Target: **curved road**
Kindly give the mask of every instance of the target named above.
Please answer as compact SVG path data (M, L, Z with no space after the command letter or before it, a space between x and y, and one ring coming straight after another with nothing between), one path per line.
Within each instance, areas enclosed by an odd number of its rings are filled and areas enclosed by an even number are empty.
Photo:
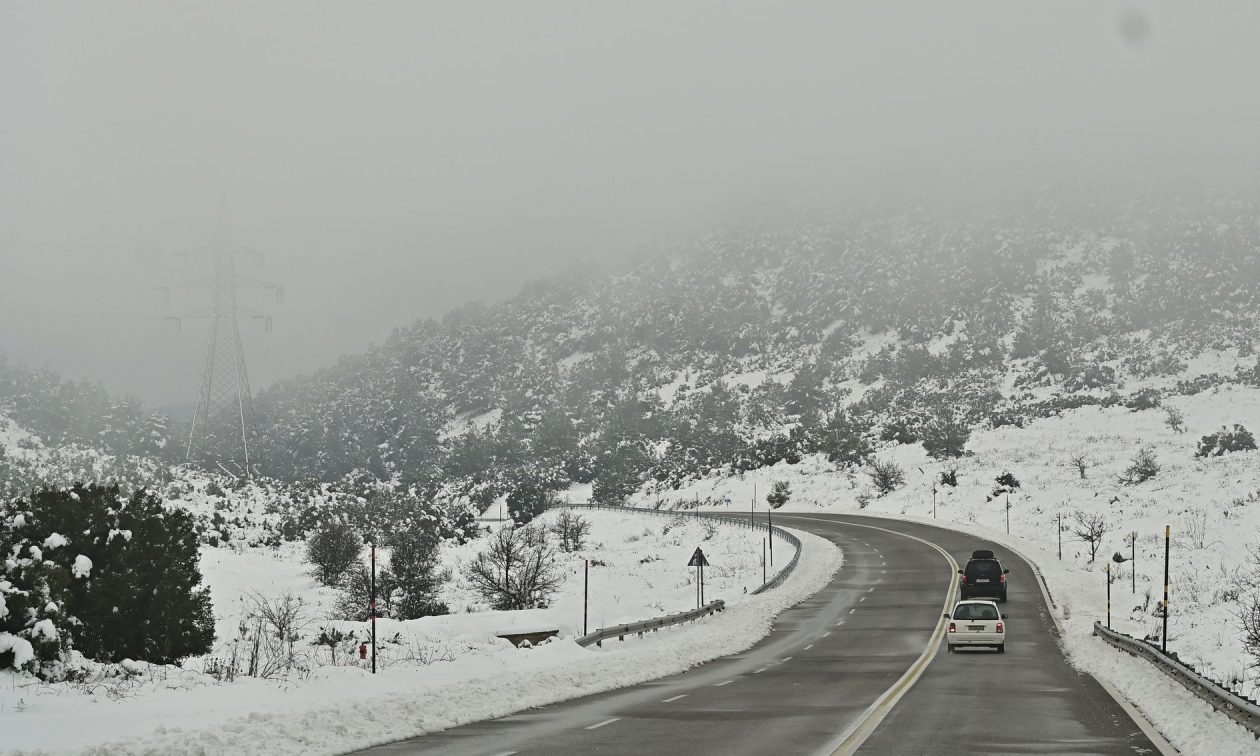
M825 589L780 614L770 635L744 653L712 661L683 674L369 749L370 754L596 754L692 753L703 754L820 754L851 751L851 736L870 707L917 662L939 625L954 574L943 555L921 538L938 546L962 564L974 548L992 548L1011 570L1007 611L1011 633L1003 656L984 649L947 654L941 644L923 674L863 742L858 754L970 753L1146 754L1159 752L1134 721L1093 678L1071 669L1056 646L1057 633L1030 567L999 546L960 533L902 521L861 516L781 514L778 522L833 540L845 553L845 564Z

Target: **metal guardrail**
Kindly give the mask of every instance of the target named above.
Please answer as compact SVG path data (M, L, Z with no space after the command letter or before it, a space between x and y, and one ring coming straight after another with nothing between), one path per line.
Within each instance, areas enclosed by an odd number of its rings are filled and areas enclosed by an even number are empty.
M627 624L598 629L594 632L577 638L577 643L584 647L593 644L602 647L602 641L614 637L624 641L625 635L634 634L641 636L645 631L654 631L662 627L687 622L725 610L724 601L718 600L696 609ZM759 530L765 527L752 522L750 518L704 513L692 510L666 510L594 504L577 504L557 503L549 505L549 509L592 509L653 514L675 518L702 519ZM795 551L788 563L773 577L751 592L755 595L778 586L788 577L797 565L801 549L800 540L793 534L776 526L771 528L771 537L775 537L794 546Z
M1104 627L1099 621L1095 621L1092 633L1114 646L1133 655L1147 658L1160 669L1210 705L1250 731L1255 737L1260 738L1260 705L1231 692L1216 681L1202 675L1188 665L1172 656L1166 655L1152 644Z
M766 525L752 522L751 517L705 513L694 510L666 509L652 509L588 503L578 504L556 503L550 505L548 509L588 509L652 514L674 518L703 519L755 530L766 530ZM784 567L766 582L750 593L755 595L778 586L790 575L797 565L801 549L801 542L794 534L777 526L773 526L770 534L793 546L795 550L794 555Z
M700 608L656 618L600 629L575 639L579 645L585 647L591 645L602 646L602 641L615 637L622 641L626 635L635 634L641 637L644 632L655 631L662 627L689 622L725 609L725 603L721 600L716 600Z

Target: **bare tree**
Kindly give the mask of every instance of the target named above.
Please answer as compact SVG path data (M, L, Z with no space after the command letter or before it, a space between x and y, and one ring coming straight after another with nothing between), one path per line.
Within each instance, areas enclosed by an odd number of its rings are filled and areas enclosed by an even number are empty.
M1077 452L1070 457L1069 464L1078 471L1080 479L1086 479L1088 469L1092 466L1088 455L1084 452Z
M555 524L551 527L551 531L559 540L560 549L564 552L568 553L580 550L584 547L591 528L591 523L585 518L575 513L570 508L559 511Z
M537 526L501 527L491 538L489 547L477 555L468 568L467 576L474 589L497 609L508 610L544 607L563 581L563 577L556 560L556 551L546 540L546 530Z
M1099 514L1087 514L1077 511L1074 517L1076 524L1072 532L1075 537L1087 544L1090 552L1089 563L1093 564L1102 541L1108 530L1108 526L1103 515Z
M905 471L893 461L884 461L873 459L866 473L880 496L885 495L905 484Z
M1260 593L1253 593L1241 599L1241 606L1238 613L1244 650L1252 657L1252 668L1260 668Z

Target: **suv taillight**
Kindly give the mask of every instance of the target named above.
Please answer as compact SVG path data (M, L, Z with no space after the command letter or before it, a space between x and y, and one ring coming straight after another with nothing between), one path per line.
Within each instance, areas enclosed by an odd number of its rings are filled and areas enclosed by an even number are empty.
M956 625L954 622L950 622L948 628L948 632L953 633L957 632L956 631Z
M964 574L960 576L960 584L961 584L965 585L967 582L967 578L965 574Z
M1004 623L1000 622L999 621L996 625L996 632L999 633L1004 633Z
M1001 583L1005 583L1007 579L1005 574L1001 574L999 579Z

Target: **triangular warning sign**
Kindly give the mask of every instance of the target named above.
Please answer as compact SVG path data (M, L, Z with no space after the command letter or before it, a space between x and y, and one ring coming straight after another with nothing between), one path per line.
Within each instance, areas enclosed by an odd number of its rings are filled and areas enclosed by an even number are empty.
M699 547L698 546L687 565L688 567L709 566L709 562Z

